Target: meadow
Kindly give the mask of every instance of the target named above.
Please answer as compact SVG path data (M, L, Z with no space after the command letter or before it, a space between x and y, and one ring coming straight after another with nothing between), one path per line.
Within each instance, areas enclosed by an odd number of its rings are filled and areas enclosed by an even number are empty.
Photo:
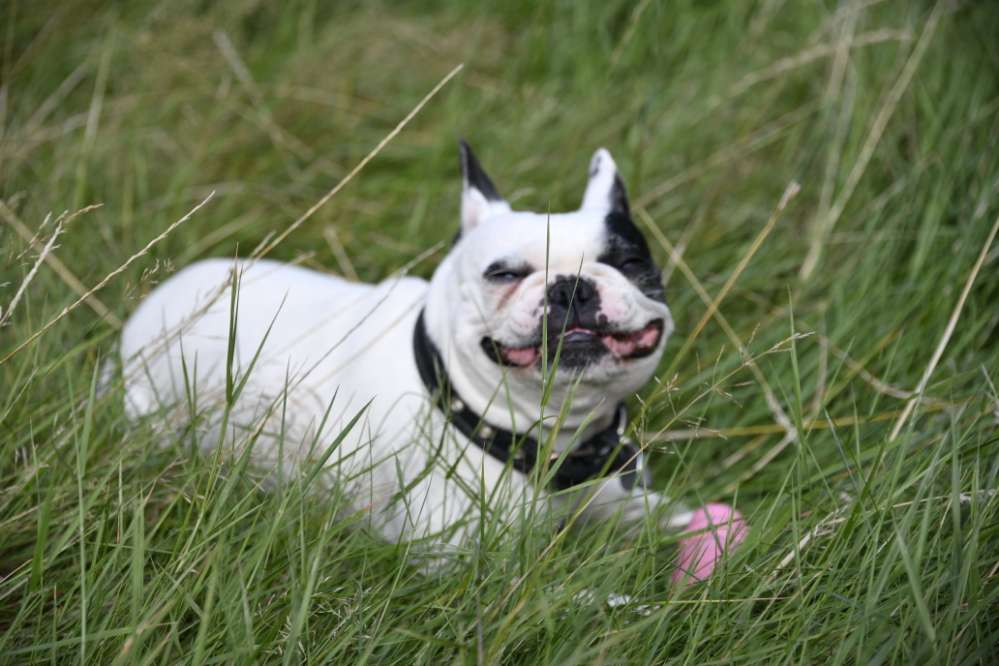
M996 663L999 642L999 120L999 6L975 0L714 1L348 2L5 0L0 18L0 662L152 663L957 664ZM677 589L669 584L678 536L652 527L588 526L565 530L484 528L484 539L443 575L428 575L407 560L410 544L385 543L348 516L336 488L316 488L315 475L269 488L246 460L194 454L182 433L164 442L153 426L124 420L120 382L98 392L101 362L113 356L121 323L155 284L194 259L255 252L370 283L404 270L427 278L458 227L457 138L466 137L513 206L552 211L577 207L592 150L608 146L628 183L632 206L660 263L676 326L656 380L631 402L636 438L649 451L658 488L693 505L716 500L735 504L751 525L749 539L708 582ZM630 595L628 605L602 603L611 592Z

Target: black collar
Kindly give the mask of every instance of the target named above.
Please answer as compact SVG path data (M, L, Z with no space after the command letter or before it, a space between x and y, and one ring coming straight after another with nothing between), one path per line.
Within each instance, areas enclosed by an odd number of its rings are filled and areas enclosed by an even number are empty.
M541 447L536 440L526 435L519 435L486 423L481 415L475 413L457 393L447 376L439 353L427 333L422 310L414 327L413 348L416 365L421 378L436 406L449 417L450 423L474 444L493 457L522 473L529 474L538 464ZM552 477L551 486L560 490L569 488L598 477L618 473L625 488L630 490L635 484L646 485L646 472L641 451L623 435L628 421L624 403L618 405L614 421L610 427L592 436L567 454ZM554 464L560 456L553 452L548 464Z

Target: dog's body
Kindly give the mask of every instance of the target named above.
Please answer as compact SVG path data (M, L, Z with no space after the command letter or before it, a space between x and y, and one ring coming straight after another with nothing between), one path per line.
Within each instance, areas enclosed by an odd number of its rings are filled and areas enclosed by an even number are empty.
M459 544L473 532L483 508L511 518L528 505L581 506L585 517L605 517L619 512L631 520L667 505L662 497L625 477L635 460L619 463L608 453L603 475L589 474L590 483L553 495L532 472L490 450L489 432L513 433L564 459L615 428L620 403L650 380L673 325L648 248L629 216L624 190L608 152L595 153L584 203L578 212L550 216L511 211L463 143L462 231L430 282L404 277L368 286L273 261L206 260L190 266L159 286L129 319L122 337L127 412L132 418L162 410L201 419L200 440L206 446L253 441L255 459L272 468L290 471L321 455L356 414L361 416L325 464L389 540L432 536L440 544ZM474 432L450 425L448 406L477 415L481 422ZM681 527L689 517L677 509L665 509L664 524ZM442 400L436 379L426 376L433 366L447 390ZM541 414L546 381L551 397Z

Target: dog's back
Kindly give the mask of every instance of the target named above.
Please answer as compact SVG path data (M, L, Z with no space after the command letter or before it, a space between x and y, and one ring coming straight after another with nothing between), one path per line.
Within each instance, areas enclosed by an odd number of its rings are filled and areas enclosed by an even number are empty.
M133 418L154 412L175 413L181 419L191 418L192 413L219 414L228 396L247 378L230 414L230 422L245 428L261 427L262 420L280 417L286 443L314 433L331 397L337 392L337 403L326 424L331 433L386 386L370 382L372 373L393 372L399 392L420 387L415 370L400 367L382 368L378 359L392 358L386 349L405 342L422 301L425 282L410 278L390 280L378 285L359 284L303 268L266 260L249 262L215 259L192 264L155 288L126 323L120 342L128 415ZM236 280L238 298L234 308L231 285ZM379 402L393 402L398 396L379 395Z

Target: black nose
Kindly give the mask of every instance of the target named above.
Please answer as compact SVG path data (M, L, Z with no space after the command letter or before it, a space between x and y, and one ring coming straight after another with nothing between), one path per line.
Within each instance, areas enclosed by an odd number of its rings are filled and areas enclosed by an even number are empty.
M577 312L581 312L587 309L598 300L596 287L591 281L585 278L558 276L549 288L547 294L550 308L567 311L571 309Z

